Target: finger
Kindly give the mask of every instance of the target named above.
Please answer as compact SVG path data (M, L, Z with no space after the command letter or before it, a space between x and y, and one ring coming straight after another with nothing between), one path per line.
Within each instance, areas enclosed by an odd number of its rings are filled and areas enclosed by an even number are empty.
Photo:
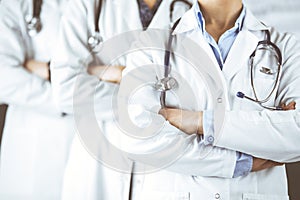
M272 161L267 161L267 163L265 163L265 167L264 165L265 169L271 168L276 166L280 166L284 164L282 163L280 163Z
M260 170L268 169L274 167L283 165L283 163L279 163L274 161L266 160L268 161L265 161L262 165Z
M282 163L280 163L273 161L263 159L259 158L253 157L253 161L252 170L250 170L254 172L270 168L275 166L282 165Z
M283 104L281 104L281 108L284 110L294 110L296 107L296 103L297 102L293 101L291 102L287 105Z
M297 102L293 101L291 102L287 105L287 108L290 110L294 110L296 107L296 103Z

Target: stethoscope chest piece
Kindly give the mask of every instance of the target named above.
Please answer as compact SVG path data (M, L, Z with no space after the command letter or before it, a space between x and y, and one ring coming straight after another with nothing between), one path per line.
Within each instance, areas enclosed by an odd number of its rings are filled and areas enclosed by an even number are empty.
M101 45L103 41L103 39L100 34L101 33L97 32L96 33L89 37L88 39L88 43L93 52L99 52L101 48Z
M177 88L178 87L178 83L175 78L171 77L166 77L162 79L158 79L156 83L155 84L155 89L158 91L162 92Z
M40 18L36 17L31 16L33 15L29 15L27 16L26 16L25 20L27 24L27 30L28 34L32 37L36 35L40 32L42 28L42 24Z

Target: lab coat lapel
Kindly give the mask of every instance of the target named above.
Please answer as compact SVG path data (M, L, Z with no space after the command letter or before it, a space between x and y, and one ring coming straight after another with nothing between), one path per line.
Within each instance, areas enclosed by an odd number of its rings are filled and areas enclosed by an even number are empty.
M198 24L193 8L192 8L183 15L178 25L174 31L174 34L183 34L187 35L188 39L192 40L202 48L207 54L211 60L213 64L213 66L207 66L210 67L215 67L219 73L220 76L223 76L218 63L210 46L206 41L198 26ZM188 47L183 46L179 47L187 50L185 51L189 51ZM191 52L194 53L196 52Z
M175 29L174 32L174 34L187 34L189 39L191 39L194 41L203 48L208 55L211 59L214 64L214 68L215 67L219 68L219 66L216 59L210 46L205 40L198 26L198 24L197 20L195 16L194 9L194 5L193 8L192 8L183 15L179 23ZM183 47L184 49L189 48L187 47Z
M205 66L207 72L211 75L212 70L214 72L213 76L211 80L209 79L204 80L209 82L207 82L207 84L215 84L214 82L210 82L214 79L213 77L219 77L219 80L221 80L221 84L225 87L223 87L224 91L226 106L227 107L229 108L227 87L227 84L224 77L222 72L211 48L204 38L200 30L193 30L193 31L186 33L185 33L187 37L184 38L183 41L177 41L178 43L175 48L180 49L177 51L181 51L186 52L189 54L195 55L198 59L204 58L206 56L210 58L211 64ZM184 40L189 40L189 39L195 42L199 47L200 49L201 47L206 54L207 55L202 55L197 52L201 52L194 49L189 49L191 48L187 45L180 45L183 44L188 44L188 42L184 42Z
M136 0L134 0L130 2L123 0L112 0L112 6L114 6L115 11L116 9L115 15L121 15L123 18L123 20L119 21L123 24L119 24L119 26L128 28L128 30L141 30L143 27L140 19L139 10L138 4Z
M248 9L246 11L246 15L244 21L243 27L241 31L238 35L233 45L232 46L228 55L225 63L223 67L223 72L224 76L228 79L234 76L234 75L245 67L245 63L248 63L249 58L255 49L257 45L260 40L263 40L263 38L259 38L255 34L256 32L264 30L268 30L270 28L263 24L256 18L254 16L251 11Z
M201 47L207 54L207 55L211 60L214 65L208 67L213 67L217 68L217 70L221 72L219 65L211 48L209 44L208 44L200 31L200 30L196 31L193 31L193 32L189 34L189 39L191 39Z
M176 27L173 34L180 34L188 32L194 30L196 30L198 26L197 21L195 17L194 10L193 12L194 7L193 7L189 10L182 16L180 21Z
M218 73L218 76L222 82L224 86L225 92L225 99L228 99L227 93L227 89L226 87L227 85L221 70L213 52L210 46L206 41L201 31L198 26L197 20L196 18L193 10L189 10L182 18L175 30L174 34L178 36L181 35L187 36L182 40L189 39L193 41L203 49L212 62L212 65L206 67L210 67L215 68L214 72ZM194 54L198 52L190 52L192 51L189 46L182 45L180 45L186 43L182 41L177 41L176 49L180 48L183 51L189 52L194 55ZM225 106L229 107L228 100ZM197 56L200 60L202 55Z
M160 28L164 27L169 28L170 21L169 16L169 10L170 0L163 0L158 8L158 9L153 17L153 18L148 28Z
M226 79L230 79L232 77L238 72L244 68L249 66L246 65L245 67L245 63L248 63L249 58L255 49L259 41L259 40L254 34L249 31L245 30L242 30L238 35L228 55L225 63L223 67L223 73L226 78Z

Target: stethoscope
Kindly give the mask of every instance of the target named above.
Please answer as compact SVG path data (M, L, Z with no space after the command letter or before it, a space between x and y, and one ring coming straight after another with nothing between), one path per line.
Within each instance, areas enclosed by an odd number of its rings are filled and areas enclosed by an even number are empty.
M40 18L41 9L43 1L41 0L33 0L33 14L29 15L26 16L25 19L27 27L26 26L28 34L32 37L39 33L42 29L42 24Z
M242 92L237 92L236 96L240 98L244 98L251 101L256 103L262 107L266 109L273 110L284 110L279 106L270 106L262 105L267 102L268 102L274 93L279 83L281 69L282 67L282 56L281 52L279 48L276 44L272 43L270 39L270 34L269 30L265 30L266 35L266 39L259 42L256 48L252 54L251 53L249 61L250 65L250 80L252 91L254 95L254 98L250 97L246 95ZM261 50L265 51L269 51L273 55L275 55L271 57L276 59L277 69L276 71L272 71L270 68L262 66L261 67L259 71L267 76L270 75L272 76L276 74L275 82L274 83L273 87L269 93L264 99L260 99L257 97L257 93L255 89L254 82L254 71L255 73L254 64L254 60L256 55L258 51L262 51Z
M165 90L160 92L162 92L162 94L166 95L165 94L167 90L171 89L175 84L177 84L176 80L173 78L168 76L169 72L168 71L172 70L168 67L166 67L165 70L165 79L161 79L160 82L157 82L157 90L160 85L160 87ZM190 2L189 2L185 0L173 0L171 4L170 5L170 21L172 21L174 8L176 3L178 2L182 2L189 6L191 9L192 5ZM165 55L165 66L169 66L170 55L170 51L167 51L168 49L170 50L172 44L172 40L173 40L172 34L170 34L168 45ZM130 180L129 195L129 200L132 200L133 198L133 173L135 170L135 162L133 162L132 167L132 171ZM176 21L172 28L172 30L174 30L179 22L180 20L180 19ZM163 101L163 102L165 106L165 101ZM174 83L172 82L175 81ZM165 100L165 95L164 97Z
M99 27L99 23L102 6L102 0L100 0L95 15L94 27L95 27L94 33L88 38L88 44L90 48L93 52L98 52L100 48L102 41L103 43L103 39L101 36ZM169 17L171 22L173 18L173 14L175 6L176 3L181 2L189 6L190 7L192 7L192 3L191 3L186 0L173 0L170 5L170 9L169 7L170 12L170 16Z
M98 52L101 44L103 42L103 38L101 37L99 25L100 16L102 7L102 0L99 0L99 6L98 4L97 9L95 15L94 27L95 27L94 33L88 38L88 44L90 48L93 52Z
M160 99L160 103L162 108L166 107L166 92L177 87L178 86L178 82L177 81L174 77L170 76L171 70L170 60L171 52L171 48L173 40L173 33L179 23L181 19L181 18L177 20L172 27L170 32L166 50L165 49L164 62L164 78L160 79L157 78L157 80L155 84L155 88L156 90L161 92Z
M33 0L33 14L29 15L27 15L25 19L27 26L27 31L30 36L34 36L39 33L42 29L42 24L40 18L41 9L43 1L41 0ZM99 27L99 23L102 6L102 0L99 0L99 4L96 11L95 15L94 28L95 26L94 34L89 37L88 40L88 44L92 50L97 51L98 48L103 41L103 39L101 36ZM189 6L190 7L192 7L192 4L186 0L173 0L171 4L170 5L170 21L172 21L174 8L176 3L178 2L182 2Z
M253 53L251 54L249 59L250 67L250 71L251 87L254 94L254 98L252 98L239 91L236 95L240 98L244 98L254 102L258 104L262 107L271 110L282 110L282 108L278 106L267 106L263 104L269 101L271 97L274 93L279 83L280 76L280 72L282 67L282 55L280 50L277 45L271 42L270 37L270 32L267 30L265 30L266 34L266 39L258 42L257 46ZM254 84L254 60L257 53L259 50L269 51L275 55L276 62L277 66L277 71L275 72L270 69L266 67L261 66L260 72L267 75L271 75L273 76L276 72L276 77L275 82L272 89L265 99L258 99ZM162 108L166 107L166 92L177 87L178 83L174 77L170 76L171 71L170 60L171 49L173 38L173 33L178 24L180 19L175 22L175 23L171 29L168 40L167 47L165 51L164 62L164 78L160 79L157 78L155 85L155 89L161 92L160 99L160 103Z

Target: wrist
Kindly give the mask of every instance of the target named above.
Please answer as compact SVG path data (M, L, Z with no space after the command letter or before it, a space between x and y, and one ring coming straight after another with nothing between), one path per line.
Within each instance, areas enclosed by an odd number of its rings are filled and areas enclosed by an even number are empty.
M203 130L203 112L201 111L197 113L198 115L198 123L197 130L197 134L202 135L204 131Z

